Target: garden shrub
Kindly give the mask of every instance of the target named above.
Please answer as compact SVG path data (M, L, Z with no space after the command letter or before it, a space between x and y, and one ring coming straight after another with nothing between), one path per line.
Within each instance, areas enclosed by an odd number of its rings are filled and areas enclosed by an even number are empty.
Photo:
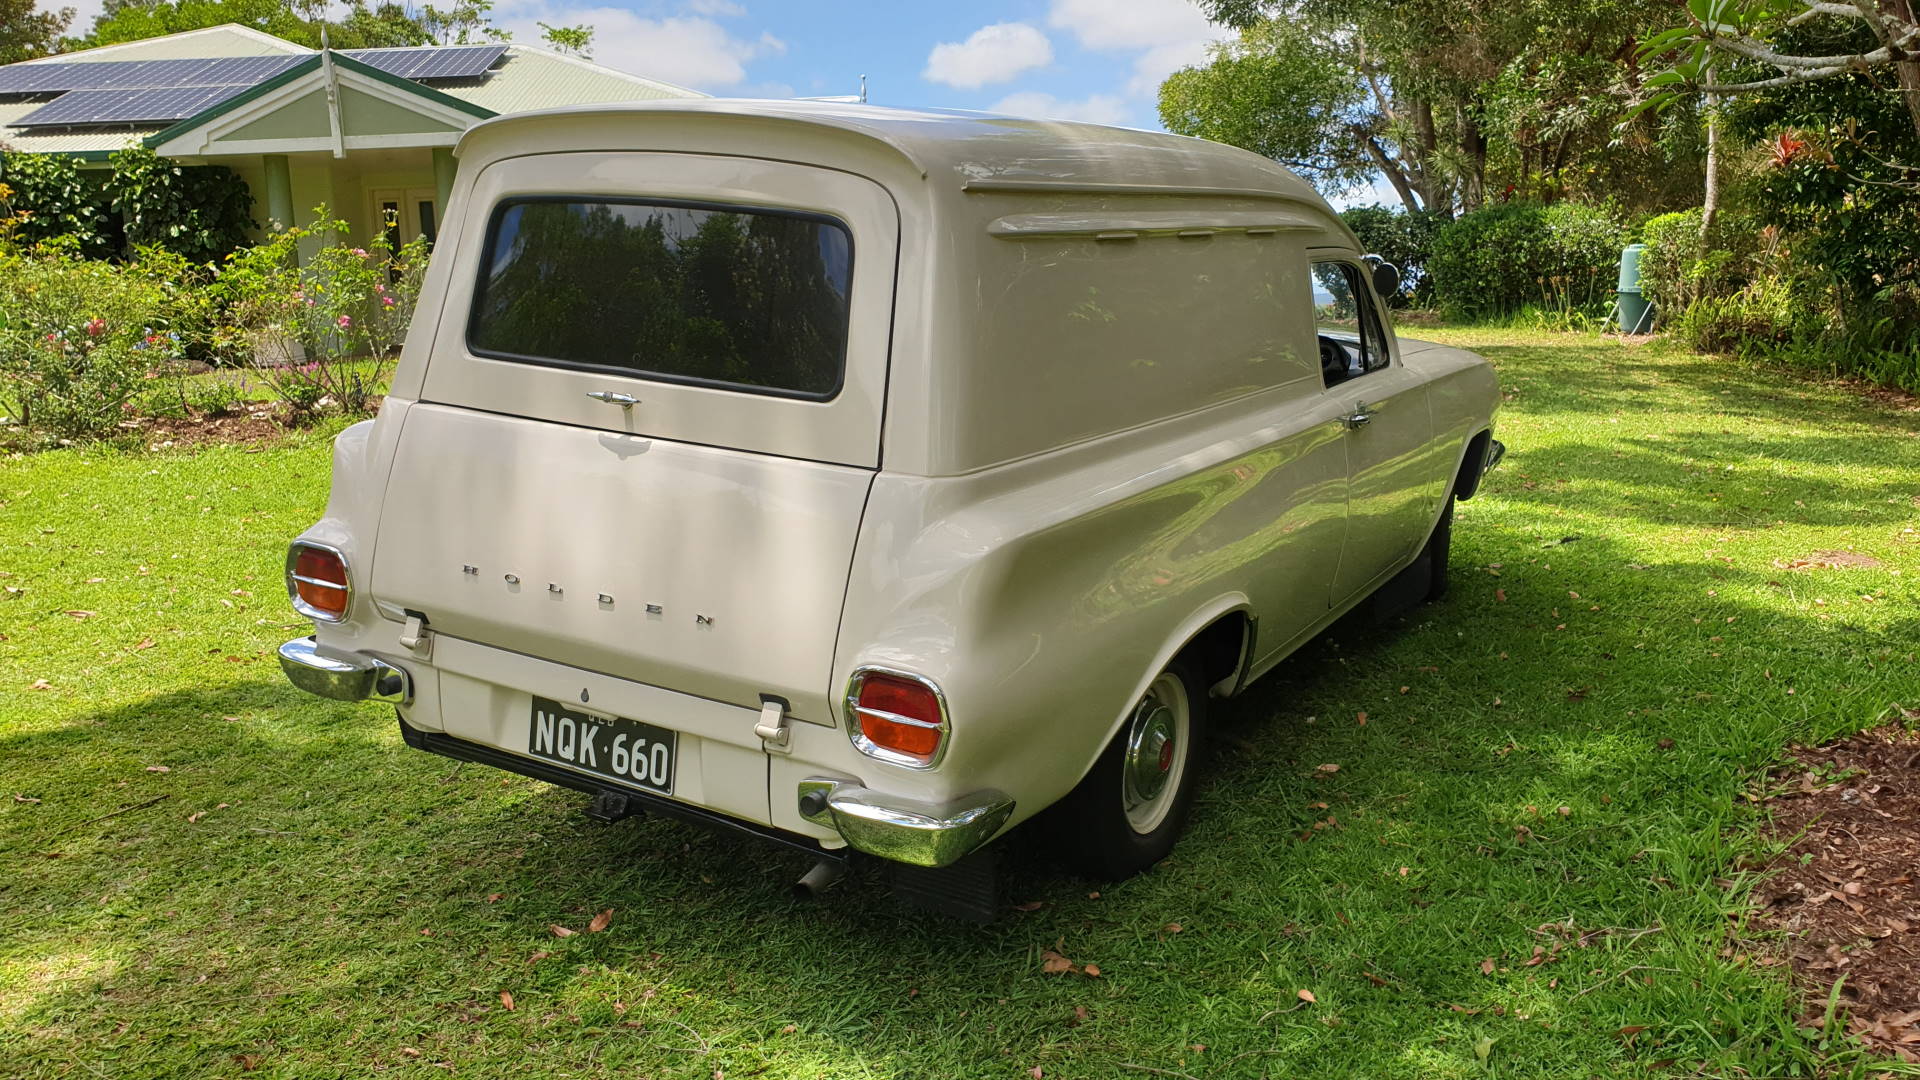
M427 241L420 237L396 249L383 233L366 248L348 247L344 240L349 227L322 206L314 210L315 224L278 231L258 245L235 253L220 273L212 294L227 313L217 337L226 356L255 364L270 387L300 417L334 408L350 413L370 411L379 388L384 385L411 318L427 263ZM303 262L296 259L299 242L313 236L325 244Z
M81 169L73 157L48 154L0 153L0 178L10 189L6 210L15 221L14 239L29 244L70 237L75 251L85 257L105 258L118 252L123 242L117 216L109 212L109 199L105 191L106 171Z
M1366 253L1379 255L1401 271L1402 295L1387 299L1394 306L1416 305L1429 307L1433 300L1433 283L1428 267L1435 234L1446 221L1441 215L1430 213L1412 213L1377 205L1340 211L1340 217L1356 235Z
M1703 250L1700 232L1702 211L1698 208L1651 217L1641 228L1646 248L1641 258L1642 288L1647 298L1654 304L1659 326L1672 326L1691 305L1702 298L1728 298L1740 292L1753 279L1762 255L1759 235L1749 221L1724 213L1718 218Z
M152 244L178 254L195 263L215 263L246 243L254 224L250 216L253 198L245 182L232 170L219 166L181 166L142 146L132 146L113 155L105 190L124 219L126 237L130 244Z
M1450 315L1470 319L1484 319L1511 315L1531 305L1551 311L1596 314L1609 303L1616 285L1618 261L1627 233L1603 208L1563 202L1547 206L1512 202L1465 215L1437 229L1429 265L1437 301Z
M154 381L177 371L186 341L199 330L193 323L201 312L186 265L176 255L142 247L132 262L118 265L84 257L77 239L63 238L29 247L0 246L0 409L22 426L62 441L96 438L112 433L124 418L124 405Z

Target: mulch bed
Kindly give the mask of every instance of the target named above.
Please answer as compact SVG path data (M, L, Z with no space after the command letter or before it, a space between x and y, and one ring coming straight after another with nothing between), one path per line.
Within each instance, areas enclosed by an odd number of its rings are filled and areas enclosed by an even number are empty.
M1907 1061L1920 1061L1920 866L1920 735L1894 723L1821 747L1795 750L1796 763L1774 775L1780 789L1768 800L1774 834L1792 845L1765 869L1772 875L1756 890L1751 930L1784 932L1783 952L1807 992L1801 1024L1820 1027L1835 983L1841 983L1838 1000L1850 1032L1875 1051ZM1920 712L1901 709L1908 724L1920 720Z
M122 427L141 436L149 449L197 448L216 444L257 446L276 441L285 435L291 415L285 403L252 402L216 413L195 413L185 418L142 416L123 421Z

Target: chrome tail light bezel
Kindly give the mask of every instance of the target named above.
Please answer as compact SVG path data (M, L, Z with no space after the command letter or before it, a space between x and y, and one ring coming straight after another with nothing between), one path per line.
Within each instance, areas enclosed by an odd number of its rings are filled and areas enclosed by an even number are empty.
M862 665L849 676L844 703L844 718L849 739L862 754L885 763L915 770L927 770L937 768L947 753L951 739L950 713L944 692L936 682L918 673L882 665ZM877 745L862 731L861 714L865 712L880 714L879 710L864 709L859 703L862 690L868 678L874 674L917 684L930 692L939 708L939 739L932 756L924 758ZM925 728L936 727L918 719L893 713L883 713L884 719L906 726Z
M285 559L284 575L286 587L291 605L297 613L316 622L337 623L344 622L352 608L353 592L351 563L344 551L330 544L309 540L298 540L289 545ZM340 613L336 614L314 607L299 595L296 582L301 582L327 589L342 589L337 583L298 575L295 571L297 561L301 553L307 550L316 550L332 555L339 562L345 583L343 600Z

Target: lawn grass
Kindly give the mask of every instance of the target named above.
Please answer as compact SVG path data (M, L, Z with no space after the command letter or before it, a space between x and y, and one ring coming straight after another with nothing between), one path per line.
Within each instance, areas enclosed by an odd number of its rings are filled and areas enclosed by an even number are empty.
M1508 461L1456 521L1453 594L1440 605L1312 647L1238 701L1218 707L1212 779L1176 857L1130 883L1096 886L1053 873L1041 851L1012 837L1015 898L1043 903L984 929L941 923L895 909L869 872L808 906L787 897L800 857L664 821L592 826L575 794L405 750L385 709L324 703L286 687L270 650L298 630L280 588L283 543L322 508L329 450L318 433L255 452L221 448L186 456L69 450L0 462L1 571L0 713L0 1077L655 1077L1192 1077L1767 1076L1868 1070L1840 1039L1824 1050L1797 1028L1802 1008L1781 969L1729 948L1763 843L1747 796L1786 747L1872 726L1897 702L1920 708L1920 412L1871 403L1852 392L1651 346L1518 331L1422 331L1484 351L1503 372ZM1872 556L1878 569L1788 570L1791 560L1837 548ZM1054 946L1100 975L1042 973L1041 952ZM610 930L560 939L550 933L611 906Z

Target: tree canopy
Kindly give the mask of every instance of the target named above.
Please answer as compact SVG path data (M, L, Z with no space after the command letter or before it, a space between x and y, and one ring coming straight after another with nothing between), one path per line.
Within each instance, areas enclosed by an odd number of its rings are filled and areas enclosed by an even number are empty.
M37 10L36 0L0 0L0 64L9 64L46 55L56 50L58 40L74 16L74 9L70 7L43 12Z

